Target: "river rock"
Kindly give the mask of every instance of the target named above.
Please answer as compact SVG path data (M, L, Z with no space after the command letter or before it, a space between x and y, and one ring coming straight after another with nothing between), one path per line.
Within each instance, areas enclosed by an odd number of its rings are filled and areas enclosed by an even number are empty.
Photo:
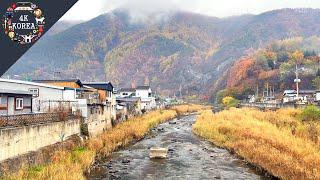
M109 171L109 174L114 174L120 172L117 170L113 170Z
M129 159L123 159L122 162L123 164L127 164L131 162L130 161Z
M153 147L150 150L149 158L150 157L152 159L159 159L157 158L162 159L167 158L168 150L167 148Z

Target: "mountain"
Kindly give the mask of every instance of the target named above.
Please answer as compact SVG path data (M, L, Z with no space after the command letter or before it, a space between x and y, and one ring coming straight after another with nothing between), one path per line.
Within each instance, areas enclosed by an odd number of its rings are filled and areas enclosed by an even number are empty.
M276 10L256 15L246 15L223 18L212 17L186 12L177 12L168 14L165 18L161 19L156 15L145 22L135 22L127 11L120 9L97 17L89 21L78 24L56 34L46 35L25 54L10 70L7 74L20 74L25 78L33 78L76 77L86 80L110 80L119 86L130 86L136 84L150 83L152 87L164 94L181 94L208 97L227 86L226 77L228 70L235 61L252 49L263 47L272 41L298 36L307 37L320 34L320 9L286 9Z
M58 21L47 33L47 35L54 35L66 30L74 26L75 25L82 23L84 21L79 20L75 20L71 21L67 20L61 20L63 21Z

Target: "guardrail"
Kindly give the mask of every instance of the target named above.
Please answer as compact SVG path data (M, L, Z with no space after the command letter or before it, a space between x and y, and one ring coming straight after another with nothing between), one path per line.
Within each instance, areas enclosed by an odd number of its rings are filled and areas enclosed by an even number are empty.
M76 120L81 118L69 112L58 112L56 113L51 113L31 114L14 115L8 116L0 116L0 128L7 127L11 127L24 126L28 125L41 123L58 122L72 120Z

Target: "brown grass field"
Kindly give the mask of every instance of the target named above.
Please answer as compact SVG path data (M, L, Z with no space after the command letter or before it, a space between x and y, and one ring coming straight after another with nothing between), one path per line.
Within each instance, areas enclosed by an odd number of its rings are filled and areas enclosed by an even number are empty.
M142 116L134 118L119 124L111 130L107 131L99 136L88 140L83 147L79 147L71 151L69 150L55 152L51 159L51 163L47 164L24 168L17 172L12 174L7 174L4 179L20 180L21 179L37 179L41 180L45 179L76 180L85 179L84 172L90 168L95 159L106 157L118 149L126 146L135 141L143 138L149 131L151 129L155 127L159 124L163 123L176 117L184 114L199 111L202 106L198 105L180 105L164 110L158 110L147 113Z
M289 109L284 109L273 112L264 112L252 109L232 109L215 114L210 111L203 111L198 118L196 123L193 127L193 132L221 147L226 148L236 153L249 162L264 169L275 176L284 179L320 179L320 144L319 140L320 130L320 123L313 121L301 121L299 117L301 110Z

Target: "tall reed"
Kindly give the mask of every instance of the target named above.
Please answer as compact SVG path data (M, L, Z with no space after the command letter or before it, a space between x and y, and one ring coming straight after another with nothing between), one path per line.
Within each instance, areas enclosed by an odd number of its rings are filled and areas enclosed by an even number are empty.
M210 111L205 111L198 117L197 121L193 127L193 131L197 134L207 139L217 145L228 149L235 152L250 162L266 170L275 176L285 179L320 179L320 148L318 140L320 129L318 122L312 122L312 126L309 122L302 122L298 117L301 111L292 109L285 109L274 112L263 112L251 109L232 109L215 114Z

